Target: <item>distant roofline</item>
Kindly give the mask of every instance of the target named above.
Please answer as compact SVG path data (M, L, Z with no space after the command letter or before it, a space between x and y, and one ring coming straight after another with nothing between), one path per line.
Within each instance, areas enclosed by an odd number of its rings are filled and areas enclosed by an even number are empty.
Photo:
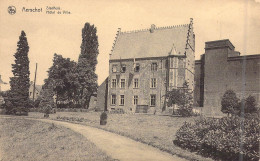
M254 59L260 59L260 54L256 54L254 55L245 55L232 57L228 57L227 61L228 60L229 61L233 61L247 59L245 60Z

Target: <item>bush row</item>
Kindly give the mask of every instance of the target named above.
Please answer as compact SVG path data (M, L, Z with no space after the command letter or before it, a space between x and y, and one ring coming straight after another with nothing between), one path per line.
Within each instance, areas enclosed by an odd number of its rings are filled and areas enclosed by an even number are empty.
M183 126L176 132L176 137L173 143L185 149L198 152L204 156L211 157L215 159L227 160L231 161L235 160L239 160L239 157L243 156L243 160L259 160L259 143L260 139L259 135L260 127L259 122L259 118L255 117L247 117L243 118L239 117L225 117L220 119L208 118L202 118L198 120L193 124L185 122Z
M73 108L53 108L53 110L55 110L57 112L89 112L89 109L85 109L81 108L77 109ZM29 111L32 112L43 112L43 109L41 108L30 108Z

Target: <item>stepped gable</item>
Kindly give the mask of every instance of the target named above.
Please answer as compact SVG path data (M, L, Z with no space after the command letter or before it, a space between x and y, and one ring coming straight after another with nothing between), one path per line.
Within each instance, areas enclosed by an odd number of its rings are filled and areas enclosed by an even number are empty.
M184 55L187 47L187 43L189 43L190 36L192 29L192 18L191 20L191 24L178 25L174 26L160 27L156 27L155 25L151 25L151 28L147 29L138 30L121 32L121 30L119 27L110 55L110 60L115 59L128 59L135 58L154 57L158 57L172 55ZM172 52L173 50L174 48L174 52Z

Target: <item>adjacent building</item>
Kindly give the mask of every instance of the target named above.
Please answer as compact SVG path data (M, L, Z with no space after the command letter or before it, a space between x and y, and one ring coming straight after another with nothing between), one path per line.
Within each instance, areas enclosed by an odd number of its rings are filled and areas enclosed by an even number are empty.
M240 56L240 52L235 51L234 45L227 39L226 40L210 41L205 43L205 54L202 55L200 60L195 60L195 85L194 96L195 104L202 107L204 115L212 115L214 116L222 114L221 109L221 99L226 90L230 89L234 91L240 99L249 95L253 95L259 104L260 98L260 54L256 55L250 55Z
M42 89L42 86L40 85L35 85L35 92L34 89L34 85L33 81L30 82L29 93L29 97L32 101L33 99L36 100L38 98Z
M118 31L111 51L109 63L109 76L105 83L102 87L107 88L107 93L104 92L97 95L105 95L107 99L102 102L107 110L111 111L116 110L120 110L125 112L148 113L153 113L171 110L166 107L166 101L165 96L166 92L174 88L183 87L183 84L186 80L193 91L194 84L195 40L195 35L193 31L193 20L191 17L189 24L164 27L157 27L153 25L148 29L134 31L122 32L120 28Z

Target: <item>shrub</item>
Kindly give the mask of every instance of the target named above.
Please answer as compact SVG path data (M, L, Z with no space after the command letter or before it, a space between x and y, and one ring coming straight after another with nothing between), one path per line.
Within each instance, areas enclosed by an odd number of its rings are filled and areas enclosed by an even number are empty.
M227 113L229 116L229 114L233 114L237 112L237 110L236 110L239 104L239 100L236 95L235 92L231 90L227 90L224 94L221 101L221 110L223 113Z
M107 113L106 112L102 112L101 116L100 117L100 125L106 125L107 121Z
M228 160L239 160L239 155L243 155L244 160L259 160L259 143L260 139L259 134L260 126L258 117L248 117L242 118L235 116L237 117L225 117L220 119L208 118L203 118L195 122L195 124L186 123L177 131L176 136L174 143L179 146L186 149L190 149L192 151L196 151L205 156L209 156L215 159Z
M254 114L252 113L257 113L258 111L257 105L255 97L254 97L250 95L246 98L245 103L245 107L244 111L245 113L249 113Z
M20 115L27 116L28 116L29 109L24 107L18 107L14 108L15 112L14 113L15 115L19 115L22 116Z
M242 111L244 112L244 114L252 116L253 115L258 116L260 111L259 112L259 107L257 107L257 105L255 97L254 97L250 95L245 99L242 99L239 103L237 108L236 109L237 112L235 114L239 115L238 116L245 116L243 115L242 115ZM245 109L243 110L241 109Z
M34 105L34 107L37 108L39 107L40 103L42 100L42 99L43 98L39 97L35 100Z
M3 105L6 111L6 114L13 114L13 104L11 102L11 100L10 102L7 98L5 101L5 104Z

